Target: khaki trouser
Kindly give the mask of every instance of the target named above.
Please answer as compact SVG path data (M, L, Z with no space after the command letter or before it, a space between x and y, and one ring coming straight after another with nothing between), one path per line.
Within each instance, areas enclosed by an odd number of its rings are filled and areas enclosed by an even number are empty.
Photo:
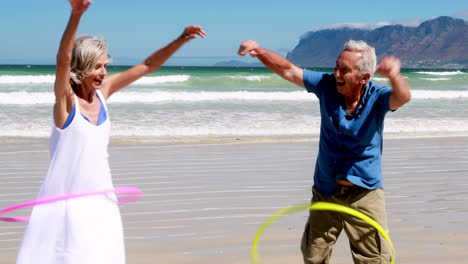
M306 225L302 240L301 247L305 264L325 264L329 263L333 247L343 228L349 239L351 251L354 263L371 264L390 263L392 254L391 247L379 232L368 223L351 215L329 211L310 211L309 219ZM313 188L313 195L312 202L322 201L335 203L353 208L367 215L373 219L387 231L384 195L382 189L369 190L356 186L347 187L338 185L335 191L331 197L326 197L320 193L316 187Z

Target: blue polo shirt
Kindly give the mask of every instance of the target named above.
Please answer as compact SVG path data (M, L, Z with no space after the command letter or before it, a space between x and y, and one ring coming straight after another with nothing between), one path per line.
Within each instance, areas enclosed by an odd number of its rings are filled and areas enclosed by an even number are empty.
M334 75L330 74L303 70L303 76L304 84L308 92L315 93L320 102L321 124L319 148L314 177L314 183L321 193L327 196L331 196L335 190L337 180L346 180L367 189L373 189L382 188L381 161L383 139L384 117L389 110L389 97L393 90L387 87L381 87L370 81L365 90L362 102L355 114L347 115L344 107L344 97L337 90Z

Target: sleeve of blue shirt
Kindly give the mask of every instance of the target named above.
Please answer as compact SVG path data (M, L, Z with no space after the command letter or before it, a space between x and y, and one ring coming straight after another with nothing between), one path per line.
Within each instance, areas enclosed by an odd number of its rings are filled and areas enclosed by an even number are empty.
M382 86L382 90L380 93L379 97L379 101L380 109L382 113L385 113L389 111L396 111L391 109L390 110L389 100L391 93L392 95L393 89L385 86L383 88Z
M303 79L304 85L307 90L309 93L313 93L316 94L320 99L321 91L319 84L326 74L326 73L321 72L317 72L304 69L303 72Z

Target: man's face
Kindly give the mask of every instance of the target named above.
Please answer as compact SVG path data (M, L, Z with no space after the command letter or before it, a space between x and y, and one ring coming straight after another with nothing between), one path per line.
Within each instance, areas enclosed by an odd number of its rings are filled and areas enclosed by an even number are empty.
M334 70L334 74L336 81L337 91L345 96L356 96L360 94L362 86L366 84L367 80L365 75L361 75L359 68L358 69L357 64L362 57L361 53L357 51L344 50L340 55L336 62L336 66Z

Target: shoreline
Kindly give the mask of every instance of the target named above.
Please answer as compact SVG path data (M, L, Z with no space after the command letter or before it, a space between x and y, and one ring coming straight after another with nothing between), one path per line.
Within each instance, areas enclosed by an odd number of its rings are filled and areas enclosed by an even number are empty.
M109 145L115 144L122 145L129 145L133 144L138 145L163 146L192 146L201 145L246 144L282 143L307 142L319 142L319 135L314 135L312 136L308 136L292 137L288 136L268 137L189 137L168 139L142 137L125 137L111 136ZM400 140L423 139L438 139L447 138L459 139L468 138L468 133L461 132L455 133L439 132L441 133L429 133L425 134L419 133L390 133L384 134L383 140ZM48 144L49 138L39 137L18 137L4 136L0 138L0 144L3 145L10 143L24 143L41 144L45 142Z

